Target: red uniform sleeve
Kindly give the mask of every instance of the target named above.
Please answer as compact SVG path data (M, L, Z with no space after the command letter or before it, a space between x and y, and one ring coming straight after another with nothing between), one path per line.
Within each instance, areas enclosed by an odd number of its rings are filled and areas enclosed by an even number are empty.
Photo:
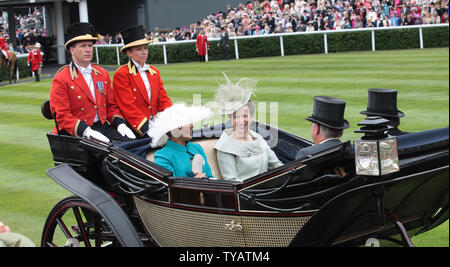
M50 95L49 99L52 113L56 112L56 120L60 131L64 129L66 131L70 134L74 136L81 136L88 125L73 115L71 111L70 105L69 90L61 74L56 76L53 81L50 91Z

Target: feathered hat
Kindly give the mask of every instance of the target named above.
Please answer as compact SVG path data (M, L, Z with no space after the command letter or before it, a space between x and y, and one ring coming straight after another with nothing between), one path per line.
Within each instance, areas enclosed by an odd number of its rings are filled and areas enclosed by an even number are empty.
M223 74L225 78L226 82L225 84L220 84L217 90L214 98L214 102L212 102L211 106L217 113L222 114L232 114L241 107L248 103L252 95L258 81L253 79L245 78L240 79L235 86L224 72Z
M210 117L213 115L213 112L208 108L201 106L187 106L183 103L177 103L157 114L154 120L150 125L149 134L152 138L151 147L159 147L165 145L168 139L167 133L182 126L197 122Z

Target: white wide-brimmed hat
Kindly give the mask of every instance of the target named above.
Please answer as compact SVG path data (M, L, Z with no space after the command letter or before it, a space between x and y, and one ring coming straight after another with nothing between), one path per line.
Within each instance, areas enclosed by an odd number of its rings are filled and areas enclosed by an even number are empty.
M252 95L258 81L253 79L245 78L240 79L235 86L224 72L223 74L226 80L226 84L220 84L217 90L213 101L210 106L212 108L219 114L232 114L241 107L248 103Z
M206 119L210 117L214 114L209 108L201 106L187 106L183 103L177 103L157 114L153 122L151 123L150 128L148 133L150 137L152 137L151 147L159 147L164 146L168 139L167 133L171 131L180 127Z

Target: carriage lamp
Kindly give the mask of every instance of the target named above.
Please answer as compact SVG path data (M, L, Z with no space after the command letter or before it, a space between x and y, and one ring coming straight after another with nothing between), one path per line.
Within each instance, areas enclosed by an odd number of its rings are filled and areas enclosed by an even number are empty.
M387 124L390 121L379 117L372 118L368 118L358 124L365 126L354 132L366 134L359 140L354 141L355 160L356 172L359 175L380 176L400 171L399 170L397 142L397 137L387 137L386 132L388 129Z
M369 141L369 140L355 140L354 143L356 172L359 175L380 176L400 171L399 170L397 143L397 138L395 137L386 139Z

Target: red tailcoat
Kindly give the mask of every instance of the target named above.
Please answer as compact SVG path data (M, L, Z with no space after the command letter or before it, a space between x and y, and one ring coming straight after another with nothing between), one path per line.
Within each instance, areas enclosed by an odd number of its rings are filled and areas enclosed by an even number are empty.
M151 100L149 100L147 91L144 83L136 67L131 60L127 64L123 65L115 72L113 79L113 89L115 98L124 117L132 129L142 136L146 133L149 128L149 120L157 114L168 107L172 106L172 102L165 91L162 79L161 80L159 70L150 65L150 71L146 73L150 84L151 94Z
M93 125L96 113L97 111L99 119L102 124L107 123L117 125L124 121L123 117L115 100L111 85L109 73L100 66L92 64L92 78L95 89L95 101L88 86L83 76L72 62L59 70L54 77L50 91L50 105L52 113L56 111L56 120L60 131L63 129L74 136L81 136L86 128ZM55 126L52 133L57 133Z
M206 35L198 35L196 41L196 48L198 48L198 55L202 56L206 55L206 46L209 47L209 43L207 39Z
M30 51L27 59L28 64L31 60L31 67L32 71L40 70L39 69L39 67L42 62L42 59L40 51L36 49Z
M0 37L0 49L5 51L9 58L9 56L10 56L8 52L8 49L5 38L4 37Z

